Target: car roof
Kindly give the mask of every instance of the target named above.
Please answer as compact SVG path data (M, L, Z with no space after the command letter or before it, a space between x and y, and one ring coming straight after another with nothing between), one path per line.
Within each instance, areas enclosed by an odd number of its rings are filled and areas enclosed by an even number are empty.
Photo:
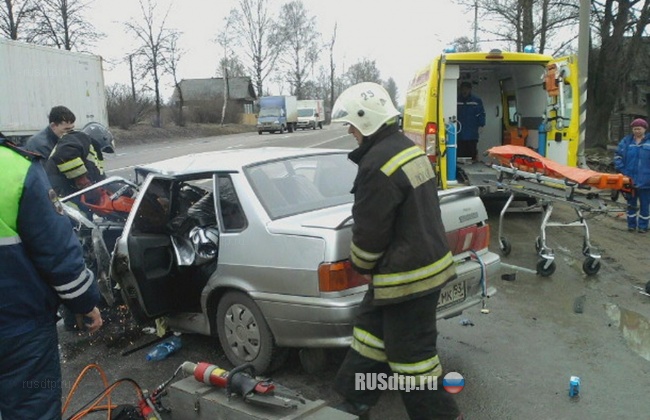
M181 175L219 171L224 171L228 172L237 171L246 166L286 158L323 154L344 153L348 154L350 150L338 149L329 149L282 147L260 147L262 148L232 149L191 154L137 166L135 171L147 173L151 172L168 175Z

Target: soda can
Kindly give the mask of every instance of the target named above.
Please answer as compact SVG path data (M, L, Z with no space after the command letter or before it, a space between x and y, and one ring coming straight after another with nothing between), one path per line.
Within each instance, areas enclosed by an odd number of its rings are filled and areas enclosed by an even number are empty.
M580 384L581 382L579 377L577 376L572 376L570 377L569 386L569 396L573 398L574 397L578 396L580 392Z

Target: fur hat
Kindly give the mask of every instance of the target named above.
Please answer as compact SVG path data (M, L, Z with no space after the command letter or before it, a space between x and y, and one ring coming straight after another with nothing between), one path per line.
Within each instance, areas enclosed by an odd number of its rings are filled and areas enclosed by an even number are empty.
M638 119L633 120L630 126L633 128L634 127L642 127L646 129L647 131L648 127L648 123L645 120L641 118L636 118Z

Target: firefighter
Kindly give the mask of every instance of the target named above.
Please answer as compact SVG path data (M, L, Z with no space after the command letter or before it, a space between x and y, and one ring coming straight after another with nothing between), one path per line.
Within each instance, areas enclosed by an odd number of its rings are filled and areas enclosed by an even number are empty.
M45 165L46 172L55 191L59 197L63 197L90 186L95 183L105 179L103 153L114 153L114 141L110 132L99 123L90 123L81 131L73 131L63 136L54 148ZM92 190L85 194L85 200L92 204L99 200L100 190ZM85 209L80 200L76 200L75 202L81 209Z
M332 110L332 121L349 124L348 133L354 136L359 145L348 157L359 166L352 190L354 196L351 259L354 269L368 278L371 282L355 321L352 344L335 380L335 390L346 399L336 408L364 417L379 398L380 390L364 390L357 381L359 374L396 374L402 383L424 385L424 390L406 392L404 386L400 386L402 398L410 419L458 419L460 414L454 399L439 386L437 391L428 390L441 383L442 368L436 348L436 310L441 288L456 276L454 261L448 245L440 211L435 174L431 164L423 151L399 131L398 120L399 113L385 89L378 84L365 82L350 87L339 96Z
M0 191L0 283L0 417L7 419L61 418L61 370L59 362L56 309L62 301L73 313L88 316L86 327L89 332L94 332L103 324L98 307L99 293L92 274L85 266L81 246L61 205L52 189L37 155L22 150L0 138L0 181L4 187Z

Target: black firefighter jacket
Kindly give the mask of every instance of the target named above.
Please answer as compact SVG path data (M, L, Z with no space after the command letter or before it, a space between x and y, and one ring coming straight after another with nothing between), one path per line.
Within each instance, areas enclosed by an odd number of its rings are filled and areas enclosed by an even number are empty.
M350 153L349 158L359 166L353 189L355 199L352 211L354 220L351 256L352 265L360 273L373 275L374 303L379 305L400 302L430 293L441 288L450 280L456 277L454 261L448 245L441 216L435 173L430 162L422 150L400 132L396 124L383 127L372 136L365 138L360 147Z
M58 141L45 165L45 169L53 188L58 196L65 196L73 193L78 190L74 180L81 176L86 176L91 183L95 183L104 179L105 177L103 166L103 156L93 147L92 140L89 136L82 132L75 131L65 135Z

